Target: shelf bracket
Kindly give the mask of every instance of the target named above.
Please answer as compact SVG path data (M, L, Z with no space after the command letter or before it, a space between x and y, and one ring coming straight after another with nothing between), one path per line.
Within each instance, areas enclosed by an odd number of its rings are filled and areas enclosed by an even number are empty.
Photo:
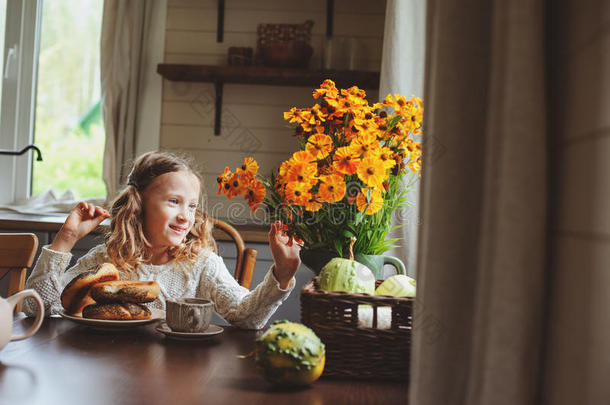
M218 14L217 19L217 41L218 43L223 42L224 26L225 0L218 0L218 4L217 11Z
M223 87L223 82L218 80L214 81L215 93L215 110L214 131L214 135L219 136L221 133L221 125L222 109Z
M334 0L327 0L326 21L326 37L329 38L333 36L333 32L334 12Z

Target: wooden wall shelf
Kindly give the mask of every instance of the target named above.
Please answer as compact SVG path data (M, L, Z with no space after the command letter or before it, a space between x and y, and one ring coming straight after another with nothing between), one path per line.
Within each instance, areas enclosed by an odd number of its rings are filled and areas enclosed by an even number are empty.
M369 89L378 90L380 72L358 71L315 70L284 68L276 68L260 66L228 66L206 65L170 64L158 64L157 71L164 78L171 81L196 82L214 82L216 93L215 134L220 136L220 118L222 103L222 92L224 83L289 86L302 86L316 88L326 79L334 80L338 88L347 88L355 85L363 89Z
M340 87L346 88L355 85L364 89L378 89L380 72L358 71L314 70L283 68L276 68L260 66L228 66L206 65L168 64L159 64L156 71L165 78L172 81L203 82L211 82L220 81L227 83L296 86L318 87L326 79L331 79Z

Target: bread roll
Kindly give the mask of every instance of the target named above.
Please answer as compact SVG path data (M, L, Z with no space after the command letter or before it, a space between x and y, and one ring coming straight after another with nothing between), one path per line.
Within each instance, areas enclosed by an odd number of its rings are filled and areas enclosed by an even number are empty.
M152 314L149 308L143 305L132 303L109 303L105 304L95 304L86 306L83 310L82 313L83 318L99 319L106 320L146 320L152 318Z
M158 283L155 281L118 280L99 283L92 286L90 290L91 297L98 303L126 302L135 303L141 303L152 302L159 296L160 290Z
M88 294L91 287L97 283L119 279L119 272L113 264L109 263L103 263L95 268L86 272L80 274L71 280L64 289L61 295L61 303L68 314L79 314L85 306L93 302L91 298Z

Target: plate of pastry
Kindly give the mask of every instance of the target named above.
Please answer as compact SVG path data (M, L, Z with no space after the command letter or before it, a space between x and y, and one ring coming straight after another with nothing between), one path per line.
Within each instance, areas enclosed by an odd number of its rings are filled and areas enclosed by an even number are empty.
M153 308L149 310L152 316L148 319L127 319L123 320L113 319L103 319L87 318L80 315L73 315L69 314L64 311L59 312L61 316L74 322L83 325L107 329L126 328L137 327L160 321L165 319L165 311Z
M141 326L165 319L165 311L158 309L151 309L143 304L155 301L159 295L160 289L157 281L119 280L119 270L111 263L103 263L74 277L65 287L60 298L64 310L60 312L61 316L79 324L106 329L127 328Z

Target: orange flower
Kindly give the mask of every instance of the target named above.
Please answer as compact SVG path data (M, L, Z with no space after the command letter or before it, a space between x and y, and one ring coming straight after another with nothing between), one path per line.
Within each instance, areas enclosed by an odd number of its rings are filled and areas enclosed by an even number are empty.
M229 179L227 183L229 187L227 195L227 198L230 199L236 196L244 193L248 184L238 173L234 173Z
M394 95L388 94L384 100L384 104L394 108L397 114L402 115L403 108L408 108L409 104L404 96L397 94Z
M261 202L263 201L266 194L266 189L263 183L257 181L253 181L248 188L248 190L245 195L245 199L247 200L252 212L256 211Z
M315 104L311 109L311 111L314 117L318 122L322 123L326 121L327 113L326 111L322 110L320 105L319 104Z
M289 161L285 161L283 162L282 162L278 171L278 179L284 178L287 174L291 166L291 162Z
M361 190L359 186L350 189L346 191L347 195L347 202L352 205L356 203L356 200L358 196L361 192Z
M337 103L335 115L340 116L347 113L351 113L355 106L356 108L356 102L353 98L349 97L346 97L342 98L338 98Z
M379 211L383 206L383 197L381 191L373 188L365 188L358 195L356 199L356 204L359 211L364 213L368 215L371 215Z
M352 96L360 99L365 101L365 104L367 104L365 98L366 98L366 94L365 90L361 89L356 86L353 86L348 89L343 89L341 90L341 94L345 96Z
M385 169L389 169L393 168L396 164L396 162L393 158L393 152L390 148L386 147L384 147L377 150L373 152L376 157L382 161Z
M297 109L296 107L292 107L289 112L284 112L284 119L287 120L291 123L296 123L300 124L302 128L306 131L310 131L316 124L315 116L312 113L310 109Z
M405 155L409 157L412 160L416 160L420 158L421 154L421 143L414 141L410 138L405 139L400 145L401 149L405 150Z
M293 242L295 242L300 245L303 245L303 241L298 237L294 234L290 236L289 237L289 241L287 242L287 246L292 246ZM281 227L280 231L282 231L283 235L287 235L289 234L285 231L289 231L292 229L286 224L282 224Z
M319 210L322 206L322 204L312 197L305 205L305 210L311 212L315 212Z
M338 93L338 91L334 82L335 81L329 80L331 79L327 79L320 85L320 89L324 89L328 92L333 93Z
M327 80L313 91L314 103L310 108L292 108L284 113L284 119L293 124L298 150L288 159L282 162L277 173L268 184L259 182L258 163L251 158L246 158L234 175L228 168L217 178L219 193L224 193L229 199L241 193L253 211L262 203L269 204L271 218L285 220L282 230L288 237L290 245L296 241L307 247L319 245L345 252L347 243L340 230L332 231L337 222L330 215L338 212L350 221L378 213L358 226L358 232L363 231L360 249L376 249L386 246L383 242L390 225L389 220L396 205L385 203L385 196L389 200L399 178L409 171L420 172L422 159L422 145L412 139L422 131L423 103L418 97L406 98L397 94L390 94L382 101L369 105L365 91L355 86L345 89L338 89L333 81ZM404 201L403 194L398 194L395 200ZM307 228L300 226L303 222L307 220Z
M368 103L365 98L367 94L362 90L355 86L354 86L347 90L343 89L341 90L341 94L353 110L356 106L359 109L365 106L368 106Z
M248 173L252 178L256 176L259 167L257 162L252 158L250 157L246 157L243 164L241 168L244 172Z
M296 107L292 107L289 112L283 112L284 120L289 120L290 123L300 123L302 120L302 116L301 118L300 111Z
M317 133L317 134L310 136L306 145L306 150L317 160L323 159L328 156L331 151L333 146L331 137L323 133Z
M315 89L312 94L314 99L317 99L323 96L327 93L327 90L325 89Z
M309 191L311 187L307 183L297 182L291 182L286 185L285 193L287 202L305 206L311 198L311 194Z
M337 175L329 175L327 176L322 176L318 194L324 202L333 203L342 200L345 194L346 186L344 181L343 176Z
M218 190L218 194L225 193L229 190L225 187L227 184L229 178L232 174L229 169L229 167L225 167L224 173L218 176L217 179Z
M363 159L358 167L357 172L359 179L367 185L371 187L376 187L381 186L383 182L389 177L389 172L385 168L383 162L373 157L368 157Z
M307 183L311 187L317 183L317 165L309 163L295 163L289 167L287 173L286 178L286 182L300 182Z
M365 116L357 116L351 121L350 122L349 127L351 128L353 127L358 129L358 131L365 132L367 132L372 126L373 121L370 119L365 118Z
M365 154L371 150L379 149L380 147L379 142L374 134L368 132L361 134L356 138L352 141L351 146L356 154L360 155Z
M353 175L357 170L358 166L360 162L360 158L359 154L350 146L343 147L337 148L333 157L334 161L333 163L333 167L337 172L348 175Z
M309 132L313 130L316 127L317 123L315 115L308 109L307 109L302 112L303 120L301 123L301 125L304 131Z
M314 156L309 152L305 150L301 150L303 151L298 151L294 153L287 163L290 165L294 165L300 163L305 164L309 164L313 163L316 160Z
M406 133L411 132L414 134L420 134L421 123L423 118L423 107L419 108L417 107L418 103L413 99L409 100L410 108L404 109L403 113L405 118L403 123L403 128Z
M415 161L410 161L409 160L408 165L413 173L417 173L420 169L421 171L421 159L419 159Z

